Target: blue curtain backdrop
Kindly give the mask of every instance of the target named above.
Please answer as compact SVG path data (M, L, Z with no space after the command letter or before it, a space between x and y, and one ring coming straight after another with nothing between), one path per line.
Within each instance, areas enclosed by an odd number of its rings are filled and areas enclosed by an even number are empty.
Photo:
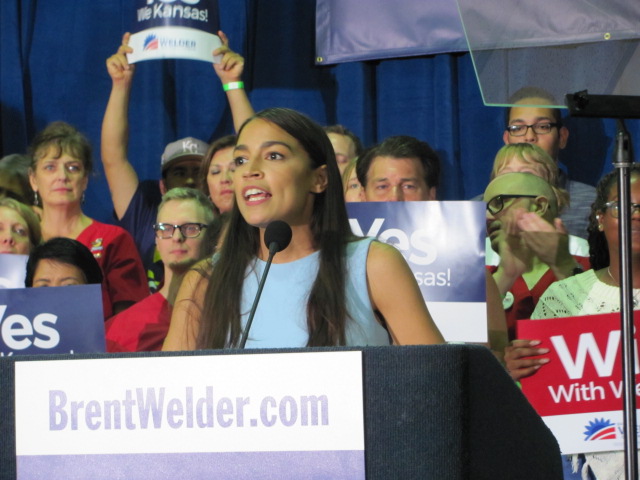
M439 153L444 165L440 199L467 199L483 192L494 154L502 144L504 110L483 106L469 55L463 53L348 63L332 66L315 66L315 0L220 0L221 27L230 37L232 48L246 56L245 84L256 109L282 105L305 112L321 124L341 123L352 129L368 145L394 134L409 134L429 142ZM53 120L66 120L81 129L93 143L96 172L86 196L85 213L102 221L111 221L111 202L99 159L100 125L111 86L104 62L118 47L122 33L130 27L136 10L132 0L1 0L0 7L0 154L23 152L34 133ZM129 156L141 179L159 177L159 159L165 144L180 137L193 136L208 140L232 131L232 123L224 95L210 63L172 60L138 63L130 111L131 130ZM594 185L603 173L611 170L611 150L615 129L614 121L569 118L571 137L561 159L571 177ZM637 145L640 138L640 128L637 121L627 123Z

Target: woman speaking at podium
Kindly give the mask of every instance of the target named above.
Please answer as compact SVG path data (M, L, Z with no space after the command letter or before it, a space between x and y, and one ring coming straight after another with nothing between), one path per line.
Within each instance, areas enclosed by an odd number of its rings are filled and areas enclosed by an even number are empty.
M331 143L321 127L302 114L289 109L275 108L262 111L247 120L240 129L233 156L236 167L233 184L236 201L230 216L227 234L219 251L212 259L204 261L186 275L178 294L164 350L183 350L239 347L270 249L264 243L265 230L273 220L285 221L292 229L291 243L276 255L248 333L247 348L260 348L442 343L443 339L430 315L413 276L403 257L395 248L374 240L354 237L350 230L344 202L340 175Z

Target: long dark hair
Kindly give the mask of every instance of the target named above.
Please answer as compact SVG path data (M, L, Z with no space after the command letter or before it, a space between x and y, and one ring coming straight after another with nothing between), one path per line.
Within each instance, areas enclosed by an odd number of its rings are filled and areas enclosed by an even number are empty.
M274 124L298 140L309 156L312 170L326 164L328 185L324 192L316 194L310 224L315 248L320 251L320 266L307 303L308 346L344 345L346 341L345 326L347 319L345 284L345 246L352 238L342 192L341 178L331 143L322 128L306 116L293 110L281 108L274 108L261 111L246 121L238 132L239 137L245 126L255 119L262 119ZM208 279L197 342L198 348L220 348L237 346L241 333L241 296L247 268L259 251L259 229L248 224L242 216L236 203L230 213L227 237L209 274L205 274Z
M608 200L611 189L617 186L618 180L618 171L614 170L603 177L599 182L596 188L596 199L592 205L587 229L591 267L595 270L597 270L610 266L610 261L609 250L607 241L604 232L599 230L599 224L597 216L604 214L606 209L605 204ZM640 164L633 163L628 174L631 176L640 176Z

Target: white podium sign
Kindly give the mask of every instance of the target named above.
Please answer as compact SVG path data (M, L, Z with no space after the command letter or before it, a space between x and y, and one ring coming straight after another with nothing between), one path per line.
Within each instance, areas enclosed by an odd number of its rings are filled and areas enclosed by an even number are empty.
M74 478L106 479L119 478L184 478L199 479L307 478L364 479L364 432L361 352L311 352L297 353L251 354L175 357L108 358L84 360L16 362L15 368L17 479L46 478L50 480Z

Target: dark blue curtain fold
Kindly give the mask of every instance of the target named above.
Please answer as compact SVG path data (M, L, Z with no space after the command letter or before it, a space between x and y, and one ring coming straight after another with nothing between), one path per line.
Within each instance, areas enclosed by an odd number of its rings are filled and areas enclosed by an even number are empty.
M504 110L483 105L470 56L461 53L319 66L315 65L315 0L237 1L220 3L221 27L231 40L231 47L246 56L245 82L255 109L283 106L300 110L322 124L342 123L355 132L368 145L394 134L409 134L427 141L438 151L444 165L439 194L441 199L468 199L484 191L493 157L502 143ZM94 3L83 0L3 0L0 4L0 150L2 155L24 151L33 134L53 120L65 120L77 126L89 137L94 146L97 173L90 186L85 207L86 213L102 221L111 221L111 201L99 161L100 126L111 86L104 60L116 50L135 13L135 2L128 0L103 0ZM233 131L226 99L210 63L169 59L137 64L130 111L131 130L129 156L141 179L159 177L160 156L166 143L187 135L209 140ZM614 121L569 119L571 130L569 145L560 158L571 176L594 185L603 173L611 170L611 146L615 131ZM640 139L638 121L627 123L636 144Z

